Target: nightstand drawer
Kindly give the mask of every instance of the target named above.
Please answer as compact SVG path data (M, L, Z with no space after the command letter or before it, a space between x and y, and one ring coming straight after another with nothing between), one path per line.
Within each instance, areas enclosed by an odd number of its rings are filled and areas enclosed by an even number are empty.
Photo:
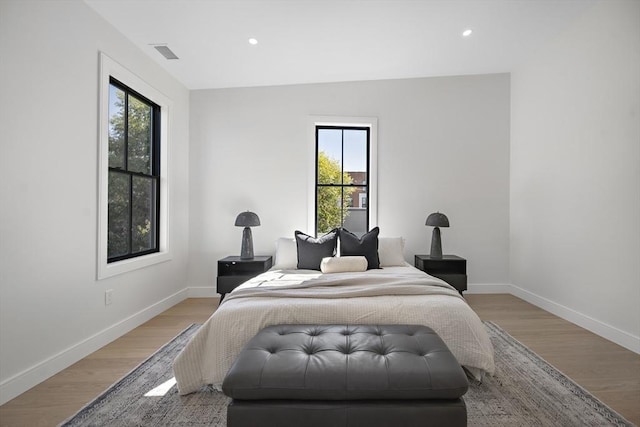
M434 259L427 256L419 255L415 257L415 266L420 269L432 275L443 274L466 274L466 260L452 255L446 255L439 259Z
M218 276L254 276L268 270L272 265L272 256L258 256L250 260L242 260L237 257L228 257L218 261Z
M264 271L264 262L244 262L240 263L233 261L229 262L223 262L219 263L219 268L218 275L223 276L240 276L249 275L253 274L256 275Z

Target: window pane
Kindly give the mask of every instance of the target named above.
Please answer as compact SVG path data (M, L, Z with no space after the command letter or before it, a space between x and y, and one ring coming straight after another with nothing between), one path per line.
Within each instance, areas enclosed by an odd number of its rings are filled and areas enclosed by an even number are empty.
M132 253L136 253L154 248L156 235L155 229L156 225L155 211L156 179L134 176L133 175L132 180L133 195L132 200Z
M129 254L129 239L130 233L129 210L130 195L129 176L122 173L109 171L108 194L108 258Z
M367 130L344 130L344 171L349 173L353 180L352 184L367 184Z
M318 173L317 182L321 184L342 184L342 178L341 174L342 168L342 131L339 129L318 129Z
M125 95L123 91L110 84L109 93L109 167L118 168L125 168L124 157L125 137L124 98Z
M367 191L366 187L345 187L345 213L343 223L343 227L360 237L367 232Z
M128 170L130 171L151 174L151 132L152 128L151 123L151 106L129 94L128 113Z
M366 209L367 205L367 191L366 187L345 187L344 195L345 199L345 207L352 209Z
M316 227L318 236L324 234L333 229L341 226L343 217L346 212L344 209L341 187L317 187L317 222Z

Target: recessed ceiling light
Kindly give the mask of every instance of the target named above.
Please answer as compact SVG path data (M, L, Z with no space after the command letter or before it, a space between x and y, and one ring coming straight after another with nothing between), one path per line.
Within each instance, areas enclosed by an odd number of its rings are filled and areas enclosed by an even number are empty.
M248 40L249 44L254 45L258 44L258 40L254 38L249 38Z
M462 36L467 37L471 35L472 34L472 30L471 29L467 29L463 31Z

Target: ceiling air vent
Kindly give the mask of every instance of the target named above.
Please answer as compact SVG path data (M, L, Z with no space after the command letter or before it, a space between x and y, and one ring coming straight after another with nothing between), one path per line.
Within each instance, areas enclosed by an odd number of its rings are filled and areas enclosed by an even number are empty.
M154 48L168 60L170 60L179 59L177 55L166 45L153 45Z

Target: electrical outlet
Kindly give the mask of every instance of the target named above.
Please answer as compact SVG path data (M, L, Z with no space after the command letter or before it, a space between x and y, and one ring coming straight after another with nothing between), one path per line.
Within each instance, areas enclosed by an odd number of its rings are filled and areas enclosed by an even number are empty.
M112 300L113 290L111 289L109 289L105 291L105 305L107 306L112 304Z

